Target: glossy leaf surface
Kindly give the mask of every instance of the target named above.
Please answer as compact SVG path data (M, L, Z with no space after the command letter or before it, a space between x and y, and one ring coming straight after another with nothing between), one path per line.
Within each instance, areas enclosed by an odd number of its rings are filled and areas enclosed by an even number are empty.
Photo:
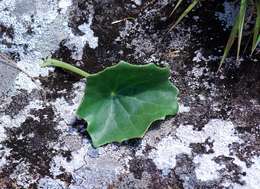
M90 75L87 79L87 84L85 94L81 103L77 111L77 115L88 123L87 130L91 137L94 145L96 147L112 142L121 142L128 139L142 137L152 123L156 120L164 119L166 115L175 115L178 111L178 105L177 101L178 89L169 82L170 72L168 68L160 68L153 64L144 65L142 66L132 65L122 61L121 62L94 75Z

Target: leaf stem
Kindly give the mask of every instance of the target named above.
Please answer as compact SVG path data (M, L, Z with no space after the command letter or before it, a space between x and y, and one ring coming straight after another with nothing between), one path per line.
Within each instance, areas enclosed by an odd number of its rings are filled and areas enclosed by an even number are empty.
M78 75L86 78L92 74L90 74L76 67L64 62L57 60L49 58L42 64L41 63L41 67L48 67L50 66L62 68L66 70L70 71Z

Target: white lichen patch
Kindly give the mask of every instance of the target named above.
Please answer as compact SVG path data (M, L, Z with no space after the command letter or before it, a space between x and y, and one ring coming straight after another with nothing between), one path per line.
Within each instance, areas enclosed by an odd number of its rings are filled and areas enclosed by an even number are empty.
M54 157L52 160L51 167L50 171L51 171L54 176L57 176L63 173L63 171L61 171L61 168L63 168L67 171L66 172L72 173L76 170L77 170L86 164L85 159L84 159L86 155L87 151L86 149L91 145L85 142L85 145L81 147L81 148L77 150L72 152L72 159L71 161L67 161L66 158L63 157L59 155Z
M19 90L24 89L22 90L26 90L29 93L31 93L33 89L36 89L40 87L36 85L38 84L36 83L30 78L26 75L24 73L20 72L15 81L15 88Z
M179 104L179 113L186 113L190 112L190 107L186 106L182 105L184 104Z
M4 0L0 2L0 25L12 29L12 37L6 34L2 35L2 39L10 43L11 47L4 43L0 43L0 51L3 53L14 53L18 55L18 59L17 66L32 77L45 76L54 68L41 68L40 65L43 59L49 56L58 49L61 42L64 41L70 42L70 47L73 52L73 55L77 55L77 59L81 59L82 55L82 51L86 43L89 43L89 46L94 48L97 47L98 38L94 36L94 32L90 29L94 12L91 10L89 17L88 24L83 24L79 29L85 34L82 36L74 34L69 26L69 21L70 13L74 5L71 0L48 0L44 1L38 0ZM57 128L63 131L67 129L69 124L75 120L75 110L83 94L83 89L85 85L82 81L73 86L75 93L71 100L65 100L65 98L56 99L51 105L54 106L55 120L59 124ZM32 117L34 120L41 121L30 112L33 110L38 110L51 104L38 100L34 100L28 105L20 110L17 115L12 117L4 113L0 113L0 141L7 140L6 128L19 127L23 124L28 117ZM34 81L25 74L19 73L13 81L13 91L12 96L17 95L20 91L29 94L35 89L37 90L41 88L41 84L38 80ZM27 172L23 173L16 171L12 174L12 178L17 181L18 185L27 188L30 183L34 183L38 177ZM8 165L6 159L10 154L8 148L4 147L0 155L0 167ZM11 99L0 105L0 108L4 108L13 100L9 97ZM45 181L43 179L38 187L45 186L40 184ZM12 74L14 73L8 72L2 74ZM52 145L50 142L49 146L55 145L54 141ZM16 166L17 170L22 169ZM18 139L22 139L22 134ZM25 167L31 166L27 164ZM27 184L24 180L28 180ZM29 137L30 133L26 136ZM93 7L89 6L90 9Z
M206 100L206 97L204 95L200 94L198 95L199 99L199 100L204 101Z
M0 145L0 150L1 148L0 153L0 168L6 165L7 165L7 159L6 159L10 154L10 149L6 148L3 147L1 143ZM0 137L2 137L1 135Z
M254 157L252 160L253 164L248 169L247 167L242 170L246 172L246 177L245 175L242 179L245 183L246 184L242 186L240 185L235 185L237 189L258 189L260 185L260 157Z
M95 37L94 34L93 30L90 27L92 23L93 15L90 15L88 20L88 24L85 23L79 26L78 29L85 34L81 36L76 36L72 33L70 33L70 37L69 38L66 42L65 44L68 48L72 50L72 58L76 60L81 60L82 58L83 53L83 49L86 43L88 42L90 48L91 48L95 49L98 45L98 37Z
M152 151L151 155L150 153L150 158L152 158L159 169L163 170L164 172L168 172L169 170L174 168L176 165L176 157L181 154L186 154L191 155L191 148L189 147L190 143L195 143L204 142L205 138L201 135L197 135L197 133L193 130L193 126L191 125L182 125L177 129L176 133L176 137L174 138L171 136L165 138L161 141L160 142L157 147L157 150Z
M63 10L61 11L65 11L69 8L68 7L72 6L72 1L70 0L59 0L58 7L61 9Z
M0 111L2 106L3 108L4 106L3 104L7 102L8 101L7 98L10 98L11 94L12 94L15 92L14 87L14 82L18 73L18 71L9 66L6 65L1 62L3 61L0 61L0 80L1 78L0 87ZM8 73L10 74L7 74Z
M51 104L55 107L55 112L57 119L58 119L62 122L65 122L67 124L72 124L75 120L76 119L75 115L75 111L77 104L71 104L66 101L64 97L60 97L62 98L55 99L57 100Z
M13 117L4 114L0 114L0 142L6 139L5 128L20 127L22 123L26 120L26 118L31 116L32 117L34 118L33 115L30 115L30 111L33 110L37 110L42 108L42 102L37 100L36 101L32 101L22 110L18 114Z
M64 157L60 155L55 156L52 160L51 164L51 168L50 170L53 176L56 177L64 172L71 174L73 180L69 187L70 188L84 188L89 189L98 186L102 188L113 182L119 175L123 173L125 169L120 161L120 154L116 152L113 153L113 148L110 149L109 147L106 148L107 152L102 154L102 147L95 150L101 151L98 155L98 157L90 156L88 152L90 148L92 148L90 143L86 139L82 141L82 146L78 149L71 152L71 160L69 161ZM59 179L55 179L53 182L57 181ZM48 182L48 180L45 181Z
M22 162L17 165L15 170L14 171L10 176L10 178L16 180L17 185L22 187L27 188L38 179L38 176L31 175L29 172L29 169L30 165Z
M192 72L193 75L197 78L201 77L201 75L202 77L205 69L204 67L201 68L197 67L193 67Z
M18 114L13 117L4 114L0 114L0 142L2 142L7 139L6 130L6 128L10 128L19 127L25 122L26 118L31 117L35 118L33 119L38 119L31 115L30 116L30 111L33 110L37 110L42 108L42 102L37 100L31 102L22 110ZM6 159L10 154L10 149L7 148L0 144L0 149L1 147L0 154L0 168L7 165L7 161Z
M34 0L29 3L23 0L18 1L12 0L4 0L0 2L0 14L1 18L0 23L7 27L13 28L14 34L13 32L12 47L10 48L3 44L0 44L0 50L3 52L18 52L21 60L16 63L22 69L34 77L41 75L46 76L51 69L41 69L39 64L42 58L45 58L59 48L59 45L62 40L71 41L70 43L77 48L76 50L80 55L85 43L89 41L90 47L97 47L97 39L90 28L92 22L92 18L90 15L89 23L81 28L86 35L78 36L74 35L68 25L69 14L72 3L70 0L53 1L49 0L48 1ZM58 12L60 8L62 11Z
M226 169L226 165L215 161L215 158L220 157L228 157L234 159L234 163L247 173L246 177L241 179L248 183L249 188L252 188L250 184L253 183L257 183L258 185L259 180L257 179L254 182L249 179L253 178L259 178L259 158L252 160L255 163L249 168L246 167L244 162L241 161L237 156L230 154L230 147L235 143L241 144L244 143L235 132L235 127L232 122L223 120L213 119L206 124L201 131L193 130L193 125L182 125L178 127L175 133L175 137L169 136L160 141L160 142L157 146L156 150L153 150L148 157L152 158L157 167L165 172L175 168L177 164L177 156L181 154L185 154L192 158L195 166L195 170L196 178L200 181L204 182L216 180L220 179L224 180L228 178L222 178L221 172ZM207 142L212 143L212 147L205 147L207 152L210 148L212 153L198 154L192 151L191 144L204 144Z
M203 61L207 61L207 60L203 55L201 51L202 50L198 50L193 53L195 53L195 57L193 57L192 61L197 62L197 63Z
M214 161L212 160L213 156L209 155L208 155L202 154L204 155L199 155L194 158L193 161L197 166L196 170L195 168L196 177L201 181L208 181L215 180L219 178L219 172L218 172L222 167Z
M47 0L49 1L32 0L28 1L20 0L4 0L0 2L0 15L1 17L0 24L13 29L12 39L8 39L13 45L9 47L1 42L0 47L0 52L14 52L19 54L20 61L17 62L17 66L33 77L40 76L40 75L44 76L48 75L49 70L53 70L52 68L46 69L42 69L39 64L42 60L59 48L59 44L63 40L73 39L72 45L77 46L76 52L81 52L85 44L93 37L96 45L97 38L94 38L93 31L89 28L92 23L92 17L90 16L89 24L85 26L84 31L87 34L83 36L77 36L72 33L71 28L68 27L68 23L70 8L72 5L72 1L68 0L56 1ZM37 100L30 102L30 104L21 110L16 116L11 118L10 115L0 114L0 129L1 141L6 140L5 128L18 127L25 121L28 116L37 119L30 114L30 110L36 110L42 107L41 105L43 102ZM63 119L66 123L70 123L75 117L74 112L76 108L75 106L79 103L80 99L78 99L74 102L74 98L70 104L62 99L57 99L55 104L57 117L62 116L57 120ZM38 89L41 87L41 83L36 83L29 77L23 73L19 73L14 81L13 87L15 90L12 95L16 95L21 90L25 90L29 95L33 89ZM6 104L1 104L0 108L9 105L7 101ZM80 89L75 87L75 90L80 94ZM6 38L9 36L5 35L2 37ZM58 9L62 9L61 13ZM4 74L10 74L8 72Z
M166 173L170 171L169 170L175 167L176 165L176 156L183 153L186 154L191 154L191 149L179 140L177 139L173 139L172 137L168 137L166 138L165 138L158 144L157 149L158 150L154 151L150 154L150 158L152 158L157 167L162 170Z
M60 125L65 124L63 123L70 125L75 121L76 117L75 112L80 103L84 93L85 83L83 80L79 82L73 84L73 89L72 87L73 95L72 93L73 98L72 98L69 103L64 97L58 98L54 101L56 102L51 102L52 106L54 107L56 116L58 120L56 120L60 122Z
M66 188L66 184L63 182L59 180L50 178L51 177L45 176L47 177L41 178L38 182L38 187L36 188L41 189L62 189Z
M136 5L141 6L142 4L142 0L133 0L133 1Z

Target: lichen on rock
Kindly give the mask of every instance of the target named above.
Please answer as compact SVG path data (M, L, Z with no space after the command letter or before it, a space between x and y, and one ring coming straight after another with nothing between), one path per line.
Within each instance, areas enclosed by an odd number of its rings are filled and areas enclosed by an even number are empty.
M179 24L174 31L166 34L171 22L168 17L172 1L165 0L153 1L127 1L123 3L113 0L95 0L91 1L69 0L1 0L0 5L0 52L8 55L16 62L16 66L28 73L30 77L0 62L0 188L52 188L56 189L115 188L235 188L258 189L260 175L259 170L260 150L259 145L260 133L259 64L246 59L238 66L233 58L228 59L225 69L219 75L215 74L219 58L219 51L225 42L226 33L222 34L222 24L215 15L223 15L214 1L193 11L194 16L186 20L187 24ZM90 138L86 132L86 125L74 115L85 88L85 80L58 69L41 69L39 63L47 57L57 58L78 66L92 73L99 71L122 60L137 64L154 63L161 66L168 66L171 71L171 79L180 90L180 113L175 117L169 117L165 120L154 123L143 139L135 139L121 143L112 143L96 149L92 146ZM210 27L204 28L202 23L208 23ZM135 19L124 19L130 15ZM116 24L111 23L118 20L123 20ZM204 9L211 10L205 14Z

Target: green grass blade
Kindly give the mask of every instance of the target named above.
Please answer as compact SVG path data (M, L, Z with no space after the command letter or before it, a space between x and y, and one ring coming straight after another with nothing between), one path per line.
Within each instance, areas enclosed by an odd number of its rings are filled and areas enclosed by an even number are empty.
M171 17L172 15L176 10L182 2L184 0L179 0L174 8L170 14Z
M235 23L232 28L228 41L224 50L224 53L220 62L218 70L219 71L221 67L224 62L224 61L228 54L234 42L236 37L237 37L238 31L239 15L237 15L235 21Z
M243 33L243 29L245 17L247 4L247 0L241 0L240 8L238 18L238 40L237 55L237 61L239 58L240 50L242 38Z
M193 1L185 10L180 16L175 23L169 30L167 33L173 29L187 14L193 9L200 0L193 0Z
M257 15L256 22L255 24L253 37L253 41L252 45L251 54L252 55L258 44L260 40L260 34L259 36L260 26L260 0L256 0L255 7L256 5Z

